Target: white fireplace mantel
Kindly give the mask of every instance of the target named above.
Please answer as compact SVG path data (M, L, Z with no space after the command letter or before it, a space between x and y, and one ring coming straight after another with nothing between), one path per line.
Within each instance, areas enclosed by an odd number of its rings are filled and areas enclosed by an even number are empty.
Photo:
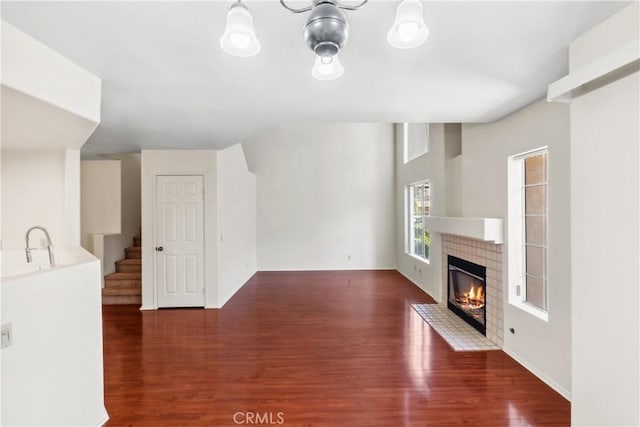
M481 218L459 217L449 217L427 216L426 221L428 229L433 232L456 235L501 244L503 243L503 220L500 218Z

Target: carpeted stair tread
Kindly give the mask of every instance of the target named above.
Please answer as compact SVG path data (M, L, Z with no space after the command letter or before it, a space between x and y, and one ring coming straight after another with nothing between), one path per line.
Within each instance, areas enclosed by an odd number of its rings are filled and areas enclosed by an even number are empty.
M141 303L141 295L102 295L102 304L105 305L127 305L125 304L140 305Z
M139 258L133 258L129 259L123 259L115 262L115 264L120 265L141 265L141 259Z
M121 260L115 262L116 272L119 273L134 273L141 274L141 258L129 258Z
M115 280L105 281L105 289L131 289L135 288L137 289L141 289L141 279L136 279L134 280Z
M141 278L141 273L126 273L114 272L116 273L111 273L107 275L105 275L105 281L114 280L140 280Z
M120 288L111 288L107 287L102 289L102 296L114 296L137 295L141 295L141 289L138 285L138 287Z
M141 258L141 247L136 246L133 246L125 248L125 255L127 259L137 258Z

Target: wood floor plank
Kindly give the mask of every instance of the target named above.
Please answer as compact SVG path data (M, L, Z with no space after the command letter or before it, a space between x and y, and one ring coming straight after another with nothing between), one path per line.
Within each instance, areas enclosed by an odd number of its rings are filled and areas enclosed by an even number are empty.
M570 403L501 351L455 352L411 309L410 303L433 303L432 299L394 271L345 271L341 272L258 272L221 310L177 309L140 312L136 306L103 306L106 407L111 418L108 426L207 426L268 425L330 427L463 426L566 426L570 425ZM269 418L247 421L249 415Z

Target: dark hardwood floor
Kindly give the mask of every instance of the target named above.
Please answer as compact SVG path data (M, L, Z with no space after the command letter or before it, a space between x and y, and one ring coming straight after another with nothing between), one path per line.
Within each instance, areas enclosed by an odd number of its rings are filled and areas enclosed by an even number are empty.
M177 309L141 312L137 306L103 306L106 407L111 418L108 426L208 426L266 425L346 427L375 426L568 426L570 422L570 403L502 352L454 352L415 312L408 304L434 301L395 271L361 272L331 272L257 273L221 310Z

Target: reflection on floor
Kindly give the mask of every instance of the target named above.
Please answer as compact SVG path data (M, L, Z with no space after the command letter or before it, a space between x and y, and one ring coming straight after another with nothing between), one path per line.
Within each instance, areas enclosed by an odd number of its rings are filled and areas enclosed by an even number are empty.
M461 319L449 309L439 304L412 304L413 309L456 351L476 351L499 350L500 348L479 332Z
M435 301L395 271L342 271L338 272L259 272L245 284L221 310L176 309L141 312L137 306L103 306L105 382L105 403L111 419L108 426L201 426L268 425L328 427L521 426L569 426L571 404L502 351L455 352L418 314L410 304L431 304Z

